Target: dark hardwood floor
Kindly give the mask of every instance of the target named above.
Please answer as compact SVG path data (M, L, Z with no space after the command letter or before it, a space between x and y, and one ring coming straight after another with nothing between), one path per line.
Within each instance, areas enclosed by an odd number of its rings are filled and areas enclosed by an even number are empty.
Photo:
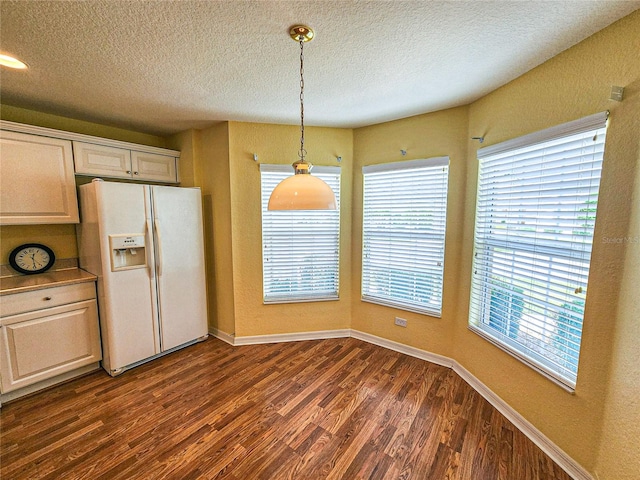
M451 370L351 338L264 345L232 347L214 338L187 348L112 378L100 371L1 407L1 479L227 479L231 480L276 479L473 479L567 479L571 478Z

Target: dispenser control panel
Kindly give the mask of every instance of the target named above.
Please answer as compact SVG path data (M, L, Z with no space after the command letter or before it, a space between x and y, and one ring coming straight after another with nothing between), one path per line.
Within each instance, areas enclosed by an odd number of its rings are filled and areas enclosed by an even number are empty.
M137 248L145 246L145 238L143 234L138 235L111 235L111 244L112 248L116 249Z
M112 271L126 270L134 268L142 268L146 266L146 255L145 234L120 234L118 235L109 235L111 258L111 267Z

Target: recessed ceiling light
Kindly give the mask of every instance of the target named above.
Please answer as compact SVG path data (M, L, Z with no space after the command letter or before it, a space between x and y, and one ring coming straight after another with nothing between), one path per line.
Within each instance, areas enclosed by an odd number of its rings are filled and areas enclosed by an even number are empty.
M8 55L0 54L0 65L16 69L28 69L27 65L21 61L15 58Z

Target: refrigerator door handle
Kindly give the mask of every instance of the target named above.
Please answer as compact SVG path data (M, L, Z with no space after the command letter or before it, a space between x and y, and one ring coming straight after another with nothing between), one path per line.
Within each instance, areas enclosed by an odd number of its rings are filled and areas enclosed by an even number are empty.
M150 255L152 258L152 253L149 246L148 246L146 250L147 259L146 259L149 270L150 277L153 278L155 274L154 273L154 269L153 264L150 260ZM146 221L146 228L147 238L151 238L153 234L152 228L151 226L151 222L149 218L147 218Z
M154 223L156 235L157 245L157 254L156 259L157 275L160 276L162 275L162 244L158 219L154 217Z

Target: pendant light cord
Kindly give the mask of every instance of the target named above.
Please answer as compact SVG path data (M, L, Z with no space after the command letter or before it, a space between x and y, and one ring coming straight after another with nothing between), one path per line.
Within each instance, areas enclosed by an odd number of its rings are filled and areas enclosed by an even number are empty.
M300 110L301 124L300 131L301 129L300 147L299 156L301 163L305 161L306 150L304 148L304 57L303 53L304 47L304 39L302 35L299 37L300 49Z

